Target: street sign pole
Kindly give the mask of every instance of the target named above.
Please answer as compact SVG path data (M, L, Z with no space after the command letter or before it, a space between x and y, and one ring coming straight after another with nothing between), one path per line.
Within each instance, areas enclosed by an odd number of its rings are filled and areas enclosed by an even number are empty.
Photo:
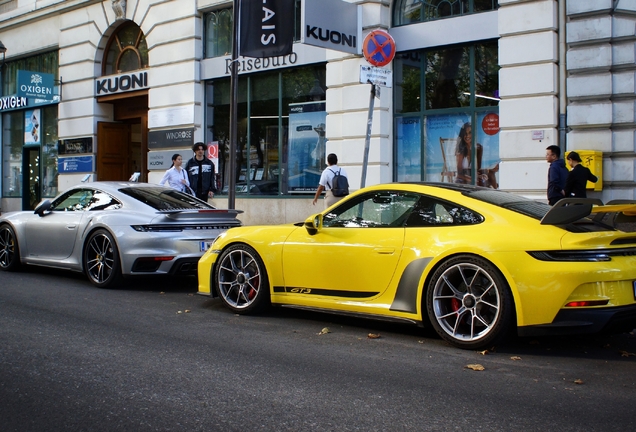
M370 141L372 125L373 116L374 102L376 94L376 84L369 82L371 85L369 107L367 123L367 127L365 139L365 143L362 168L361 183L360 187L363 188L365 187L368 163L368 157L370 146Z
M371 84L369 107L362 168L361 181L360 187L364 188L366 184L366 178L368 166L368 158L370 147L374 102L375 96L379 97L380 86L391 87L392 76L391 71L380 69L380 67L387 65L393 60L396 49L395 42L388 32L381 30L372 30L365 38L363 45L363 53L365 58L373 67L361 66L360 75L360 82Z
M230 114L230 134L229 159L228 200L228 209L235 209L236 177L237 168L238 134L238 68L239 40L239 31L241 0L235 0L233 11L233 35L231 68L230 93L230 103L231 107Z

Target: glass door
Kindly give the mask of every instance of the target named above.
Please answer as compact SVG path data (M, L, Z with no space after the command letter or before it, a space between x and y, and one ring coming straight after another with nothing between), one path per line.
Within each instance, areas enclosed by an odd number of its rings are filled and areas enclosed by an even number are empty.
M24 187L22 197L22 206L23 210L29 210L34 209L41 200L40 157L40 146L33 146L31 147L24 147L23 154L23 171L22 169L23 179L22 183Z

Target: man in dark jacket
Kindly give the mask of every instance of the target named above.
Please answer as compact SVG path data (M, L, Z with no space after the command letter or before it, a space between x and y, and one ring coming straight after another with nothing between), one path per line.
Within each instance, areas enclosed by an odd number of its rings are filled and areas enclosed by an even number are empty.
M187 163L185 167L189 178L190 186L194 191L197 198L207 202L208 198L213 198L216 191L215 174L215 165L205 155L208 146L202 142L198 142L193 145L193 150L195 154Z
M596 183L598 179L589 169L581 164L581 159L578 153L572 150L566 157L568 163L572 169L569 173L564 187L565 197L586 198L586 191L587 181Z
M560 148L554 144L546 148L546 161L550 163L550 166L548 172L548 179L547 196L549 204L553 205L558 201L564 197L564 193L565 183L568 175L568 171L563 160L560 157Z

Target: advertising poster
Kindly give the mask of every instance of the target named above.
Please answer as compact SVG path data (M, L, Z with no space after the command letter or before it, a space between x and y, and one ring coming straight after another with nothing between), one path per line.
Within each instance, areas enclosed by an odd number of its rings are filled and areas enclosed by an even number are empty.
M326 143L325 126L326 122L325 101L294 104L290 104L289 127L288 164L288 191L293 192L309 192L317 190L322 171L326 166Z
M417 117L402 117L397 119L397 181L422 181L421 126L421 120L419 116Z
M40 144L40 109L35 109L31 110L25 110L25 133L24 144Z
M480 167L480 174L492 176L488 178L477 175L479 185L497 187L496 179L499 161L499 129L498 114L485 112L476 114L476 128L471 123L469 114L465 113L431 116L426 117L425 132L425 141L426 181L443 182L473 182L462 179L462 174L470 178L474 159ZM463 161L461 167L457 167L457 154L467 145L480 150ZM489 174L487 170L495 171Z

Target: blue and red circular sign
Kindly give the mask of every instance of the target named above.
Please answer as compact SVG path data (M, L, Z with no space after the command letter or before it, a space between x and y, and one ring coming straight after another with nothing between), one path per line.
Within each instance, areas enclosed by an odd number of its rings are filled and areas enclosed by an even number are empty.
M383 30L372 30L365 38L363 44L363 53L365 58L371 65L379 67L389 64L394 59L396 48L395 41L389 33Z

